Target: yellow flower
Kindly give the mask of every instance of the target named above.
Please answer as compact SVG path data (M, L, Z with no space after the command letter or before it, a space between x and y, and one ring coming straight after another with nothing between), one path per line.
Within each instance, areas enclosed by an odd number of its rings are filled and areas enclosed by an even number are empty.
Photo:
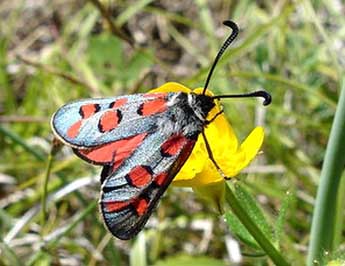
M234 177L244 168L248 165L258 152L262 144L264 136L264 132L262 127L256 127L249 135L240 146L238 140L231 126L226 119L225 115L220 115L211 123L205 129L205 134L211 148L215 160L223 172L228 177ZM177 186L192 187L195 192L201 196L208 199L221 213L224 189L224 179L219 173L209 158L202 135L200 134L191 155L174 179L173 184ZM169 82L158 88L149 92L174 92L181 91L189 93L193 91L188 88L178 83ZM214 117L220 110L220 105L217 101L216 107L212 109L207 119ZM203 89L200 88L193 90L194 93L201 94ZM213 95L211 91L207 91L207 95Z

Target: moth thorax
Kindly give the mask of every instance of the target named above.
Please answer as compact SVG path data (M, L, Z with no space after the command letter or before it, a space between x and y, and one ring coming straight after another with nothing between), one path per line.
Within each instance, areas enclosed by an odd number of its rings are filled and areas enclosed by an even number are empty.
M195 114L200 120L205 121L207 116L211 109L215 107L215 104L213 98L209 96L200 94L194 94L192 93L188 95L188 102L190 106L193 110Z

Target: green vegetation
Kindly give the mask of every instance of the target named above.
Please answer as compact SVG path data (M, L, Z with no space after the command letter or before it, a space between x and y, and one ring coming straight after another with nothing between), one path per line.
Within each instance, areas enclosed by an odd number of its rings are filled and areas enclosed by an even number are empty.
M0 265L157 265L233 265L236 251L230 243L237 239L242 255L241 265L331 265L344 265L345 256L344 217L345 181L344 177L345 57L345 4L341 1L208 1L203 0L187 1L79 1L0 1ZM189 189L170 187L145 229L133 240L126 242L115 239L107 232L98 213L100 167L90 165L77 158L69 148L54 142L49 120L52 114L63 104L80 98L105 97L144 92L170 81L179 82L190 88L202 87L217 50L230 31L220 23L227 18L235 21L241 29L239 36L220 61L209 86L215 94L241 93L264 89L272 94L273 104L262 108L261 101L241 99L223 100L226 115L241 141L257 125L263 125L266 133L262 152L247 169L226 187L226 213L222 217Z

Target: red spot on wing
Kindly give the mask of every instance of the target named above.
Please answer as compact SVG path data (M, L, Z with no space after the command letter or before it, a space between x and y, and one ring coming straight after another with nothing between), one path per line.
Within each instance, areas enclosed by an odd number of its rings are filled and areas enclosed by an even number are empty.
M94 114L99 111L100 108L98 104L85 104L87 105L82 105L79 110L79 112L82 118L84 119L88 118Z
M119 99L113 102L109 105L110 108L114 108L115 109L120 107L127 103L128 99L126 98L122 98L120 99Z
M140 115L144 116L148 116L159 113L165 112L167 109L167 103L166 99L162 98L155 98L157 99L150 100L141 104L137 112Z
M112 163L119 166L125 159L129 157L142 142L146 136L146 133L142 133L128 138L112 142L106 144L92 149L84 150L78 150L77 153L88 160L97 163L103 164Z
M100 118L99 122L98 127L101 132L107 132L112 130L117 127L120 122L122 118L122 115L120 110L109 110L111 111L106 111Z
M170 157L179 154L180 152L187 143L189 140L184 136L180 134L175 134L173 135L161 145L161 152L162 156L166 157Z
M73 139L74 138L79 134L79 132L82 122L82 120L80 120L75 123L68 129L67 134L68 137Z
M151 168L148 166L144 166L140 165L135 167L128 173L127 178L127 179L131 185L138 187L141 187L149 184L152 179L152 173L153 175Z
M82 120L88 118L94 114L99 111L100 107L98 104L85 104L87 105L82 105L79 109L79 113L82 118L82 119L73 124L68 130L67 132L67 136L70 138L75 138L79 133L82 122Z
M139 198L135 200L132 204L136 211L139 217L140 216L141 216L147 211L148 207L148 201L144 198Z
M113 201L103 202L105 208L107 212L116 212L128 207L131 204L134 208L139 217L140 216L141 216L147 211L149 203L147 199L140 197L127 201Z
M111 201L107 202L104 202L104 207L105 207L107 212L115 212L120 210L128 206L131 202L129 201Z
M127 159L137 148L140 145L147 135L147 133L142 133L127 139L119 141L120 142L118 146L119 146L116 152L114 164L114 169L115 171L117 169L116 166L119 167L125 159Z
M156 179L154 179L156 184L160 186L164 184L166 182L168 175L168 174L169 173L163 172L159 174L154 178Z

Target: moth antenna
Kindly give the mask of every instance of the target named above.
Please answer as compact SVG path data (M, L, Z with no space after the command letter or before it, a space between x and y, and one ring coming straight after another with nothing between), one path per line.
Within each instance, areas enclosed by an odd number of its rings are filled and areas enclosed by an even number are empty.
M258 90L250 93L238 94L220 95L215 96L211 97L214 99L229 98L245 98L256 97L260 97L264 98L264 100L263 105L265 106L270 104L272 100L272 96L266 91L262 90Z
M206 80L202 94L205 95L207 88L213 72L218 62L222 55L228 47L234 40L238 34L239 33L239 29L237 25L233 21L227 20L222 23L232 29L232 33L231 34L226 40L220 49L212 65Z

